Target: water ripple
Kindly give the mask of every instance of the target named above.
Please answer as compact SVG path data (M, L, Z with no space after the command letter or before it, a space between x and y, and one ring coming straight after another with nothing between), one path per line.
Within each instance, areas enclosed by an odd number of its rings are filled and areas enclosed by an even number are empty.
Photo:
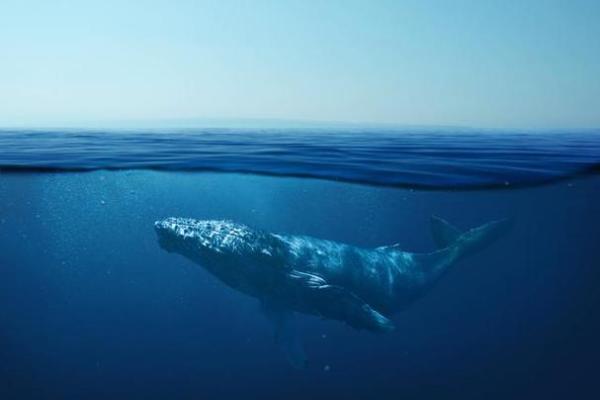
M547 183L579 174L600 171L600 131L535 133L519 132L491 132L382 130L346 131L274 130L197 129L159 132L133 131L76 131L0 130L0 171L83 171L99 169L143 169L235 172L285 176L308 177L395 187L474 189L496 187L514 187Z

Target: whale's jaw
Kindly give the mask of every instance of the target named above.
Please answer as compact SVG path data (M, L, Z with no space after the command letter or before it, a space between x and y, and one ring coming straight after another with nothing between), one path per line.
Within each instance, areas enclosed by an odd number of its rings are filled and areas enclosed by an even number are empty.
M156 221L154 224L154 228L157 235L158 243L161 248L169 253L177 253L180 246L183 239L182 235L178 234L177 228L171 218L166 220Z
M169 231L161 225L161 221L156 221L154 225L159 245L161 248L169 253L175 252L175 247L171 239Z

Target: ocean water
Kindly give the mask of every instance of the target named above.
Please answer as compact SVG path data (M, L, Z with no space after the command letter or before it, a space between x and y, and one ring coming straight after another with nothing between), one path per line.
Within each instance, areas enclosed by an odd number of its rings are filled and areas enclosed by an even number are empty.
M258 132L213 130L176 132L0 131L0 399L134 399L285 398L289 399L514 398L596 398L600 333L600 213L600 133L436 132L300 132L296 131ZM506 217L514 221L512 229L494 243L456 264L435 286L407 308L391 317L397 329L384 335L354 329L341 322L300 314L296 324L309 360L304 368L292 367L275 342L273 328L255 299L229 288L196 263L160 248L153 222L170 217L233 220L261 230L321 238L367 248L397 243L404 251L434 252L430 215L440 216L463 230Z

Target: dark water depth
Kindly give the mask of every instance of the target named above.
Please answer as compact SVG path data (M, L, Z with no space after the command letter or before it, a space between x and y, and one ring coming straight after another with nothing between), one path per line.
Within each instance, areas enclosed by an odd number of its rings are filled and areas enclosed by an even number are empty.
M596 398L599 360L599 296L600 178L594 176L526 189L466 191L426 191L386 188L315 180L231 174L126 170L79 173L0 173L0 399L224 399L285 398L289 399L526 398ZM397 329L382 336L354 330L341 323L305 316L298 320L309 358L307 369L291 369L274 342L272 327L260 312L256 300L229 289L196 264L159 248L153 226L154 220L175 216L209 219L230 219L269 231L307 235L368 247L397 243L409 251L431 251L434 247L429 228L430 214L440 215L464 230L498 218L512 217L516 223L510 233L488 248L455 266L431 291L405 311L392 317ZM39 166L81 166L84 158L105 166L121 156L104 160L102 148L69 160L70 149L44 151L43 140L29 159L40 157ZM4 161L17 166L26 157L14 151L0 155ZM168 165L190 162L171 157L168 142L163 161ZM481 164L507 157L500 154L482 156ZM253 159L269 160L243 147ZM133 162L143 165L146 155L142 152ZM540 157L568 159L542 151ZM374 144L364 143L367 154Z

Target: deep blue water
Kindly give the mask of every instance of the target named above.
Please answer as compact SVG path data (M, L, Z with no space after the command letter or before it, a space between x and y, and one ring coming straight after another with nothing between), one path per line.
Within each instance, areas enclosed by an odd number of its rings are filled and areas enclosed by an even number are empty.
M0 134L0 164L11 167L0 171L0 399L112 399L287 398L291 399L510 398L595 398L598 393L596 378L600 357L600 290L600 176L593 173L544 185L523 186L586 170L598 161L597 140L592 136L498 137L498 143L445 136L437 149L431 141L383 136L352 144L341 136L324 143L312 141L288 149L284 134L280 148L265 145L263 153L234 135L204 154L199 142L218 139L215 133L204 138L153 136L146 147L127 146L127 135L94 142L87 133L73 134L79 141L71 142L59 134L36 132L18 142L14 133ZM367 247L398 243L408 251L434 250L428 219L434 213L464 229L509 216L516 222L509 235L460 263L427 294L402 313L392 316L397 329L383 336L355 330L339 322L304 316L298 322L309 358L307 369L292 369L275 345L272 327L259 310L258 302L225 286L196 264L159 248L152 222L171 216L234 220L269 231L307 235ZM222 170L238 158L244 174L176 170L183 165ZM92 169L98 166L120 169L64 173L49 169ZM285 177L286 164L292 175L322 176L332 180ZM501 189L465 190L482 184L498 184ZM279 177L254 175L257 167ZM482 155L464 143L480 143ZM345 181L367 181L372 185L352 184ZM401 155L411 153L413 159L402 161ZM142 169L163 166L171 171ZM519 185L502 185L522 178ZM178 157L175 149L187 149Z

